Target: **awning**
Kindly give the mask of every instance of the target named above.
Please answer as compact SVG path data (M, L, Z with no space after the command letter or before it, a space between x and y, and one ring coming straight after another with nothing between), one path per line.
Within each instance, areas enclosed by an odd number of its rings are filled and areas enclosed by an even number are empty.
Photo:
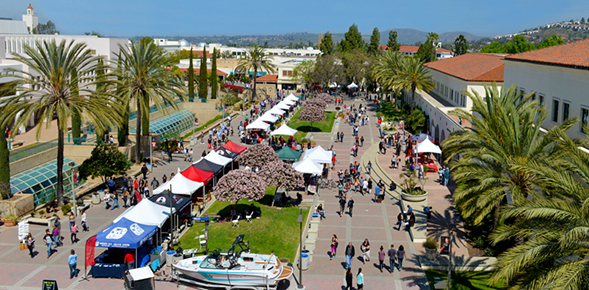
M246 129L262 129L268 131L270 127L270 125L259 119L256 120L250 124L249 123L246 127Z
M304 160L297 162L293 163L293 168L297 171L301 173L317 174L321 174L323 172L322 167L322 166L317 163L309 158L305 158Z
M185 196L174 194L172 194L172 206L175 212L179 212L191 204L191 199ZM171 192L167 191L161 194L157 194L150 197L149 200L150 201L161 206L169 208L170 206L170 193Z
M257 119L256 120L266 121L272 123L276 122L278 119L279 118L271 114L267 113L265 113Z
M324 150L321 146L317 146L313 148L306 151L304 155L304 158L309 158L318 163L329 164L332 162L333 152Z
M348 84L348 88L352 89L353 88L358 88L358 84L357 86L353 81L349 86Z
M200 182L204 184L208 184L213 178L215 173L199 169L193 166L189 166L187 169L180 173L188 179L193 181Z
M153 190L153 194L158 194L171 189L170 188L171 186L173 193L177 194L190 195L203 186L204 183L191 180L187 178L181 174L176 174L173 178Z
M290 95L284 99L285 101L288 100L296 102L300 101L299 100L299 98L291 94L292 95Z
M230 150L239 154L240 154L244 151L247 150L247 147L241 146L231 141L228 142L222 146L222 147Z
M411 138L411 141L416 141L421 142L427 139L430 139L428 140L433 141L433 138L427 134L421 133L410 136L412 137Z
M268 113L276 115L283 115L285 114L284 110L280 109L276 107L274 107L267 112Z
M293 149L287 146L275 152L278 154L278 158L281 160L295 161L299 160L302 153Z
M292 136L299 131L295 130L297 129L293 129L287 126L285 121L278 129L277 129L271 132L270 136L279 135L283 135Z
M231 159L234 160L239 156L239 153L236 152L224 147L225 146L223 146L216 148L215 151L220 154L220 155Z
M214 163L217 164L224 166L232 162L232 159L225 157L222 156L215 151L210 151L204 158L204 159Z
M136 205L128 209L120 215L112 222L116 222L115 223L124 218L134 222L152 226L162 226L169 216L170 209L156 204L148 200L144 199Z
M279 103L272 108L277 108L285 110L289 110L291 106L283 102L281 102Z
M417 145L417 152L420 153L432 153L441 154L442 152L438 145L433 144L430 140L426 138L426 139Z
M203 158L202 158L192 164L192 167L206 171L211 172L215 174L219 172L223 169L223 166L212 162L207 160Z
M286 99L281 102L287 105L292 106L297 102L294 100L290 99Z
M158 227L138 223L122 217L119 221L112 224L97 234L96 239L96 247L120 248L125 249L137 249L155 233Z

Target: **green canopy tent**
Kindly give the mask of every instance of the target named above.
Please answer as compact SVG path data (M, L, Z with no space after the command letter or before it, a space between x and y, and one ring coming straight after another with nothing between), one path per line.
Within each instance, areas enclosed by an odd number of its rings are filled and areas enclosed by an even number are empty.
M280 160L293 161L298 161L302 153L295 150L290 147L287 146L275 152L277 153Z

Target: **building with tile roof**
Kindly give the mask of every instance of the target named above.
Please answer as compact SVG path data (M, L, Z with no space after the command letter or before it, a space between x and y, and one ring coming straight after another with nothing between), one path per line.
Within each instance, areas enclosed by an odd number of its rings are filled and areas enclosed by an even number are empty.
M503 58L504 66L505 86L517 86L520 92L529 93L534 92L534 99L538 100L546 109L549 113L543 124L543 129L548 129L572 117L578 117L585 125L589 119L589 38L560 45L512 55ZM585 138L587 133L582 130L581 121L567 132L570 137L577 138Z
M406 55L411 56L415 55L417 52L419 48L419 46L409 46L401 45L399 51L400 52ZM454 55L452 51L442 48L437 48L436 51L436 58L439 59L445 59L453 57ZM379 45L379 50L388 50L389 47L385 45Z

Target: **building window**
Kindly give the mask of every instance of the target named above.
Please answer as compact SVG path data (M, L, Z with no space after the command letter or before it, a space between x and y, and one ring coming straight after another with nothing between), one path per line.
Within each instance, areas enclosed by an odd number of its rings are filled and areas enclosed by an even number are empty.
M563 102L563 116L562 121L568 120L569 116L570 103Z
M288 76L292 76L293 71L289 70L283 70L282 76L286 77Z
M558 122L559 106L559 100L554 99L553 101L552 108L552 122Z
M451 88L450 90L450 100L453 101L454 101L454 92Z
M589 117L589 109L585 108L581 108L581 131L582 133L586 133L583 128L583 126L587 126L589 124L587 124Z
M538 100L540 104L540 106L544 106L544 96L540 94L538 96Z

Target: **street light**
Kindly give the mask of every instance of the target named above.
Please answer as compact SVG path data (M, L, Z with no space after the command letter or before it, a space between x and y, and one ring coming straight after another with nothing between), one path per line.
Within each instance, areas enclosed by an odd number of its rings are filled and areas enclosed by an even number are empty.
M303 231L302 233L303 221L303 209L307 209L305 208L300 208L300 213L297 219L297 223L301 224L300 225L300 240L299 259L299 278L298 285L297 289L307 289L303 286L302 277L302 249L303 251L302 244L302 237Z
M69 162L68 165L70 166L71 184L71 191L74 208L74 215L77 216L77 203L75 193L74 174L74 166L77 164L74 162Z

